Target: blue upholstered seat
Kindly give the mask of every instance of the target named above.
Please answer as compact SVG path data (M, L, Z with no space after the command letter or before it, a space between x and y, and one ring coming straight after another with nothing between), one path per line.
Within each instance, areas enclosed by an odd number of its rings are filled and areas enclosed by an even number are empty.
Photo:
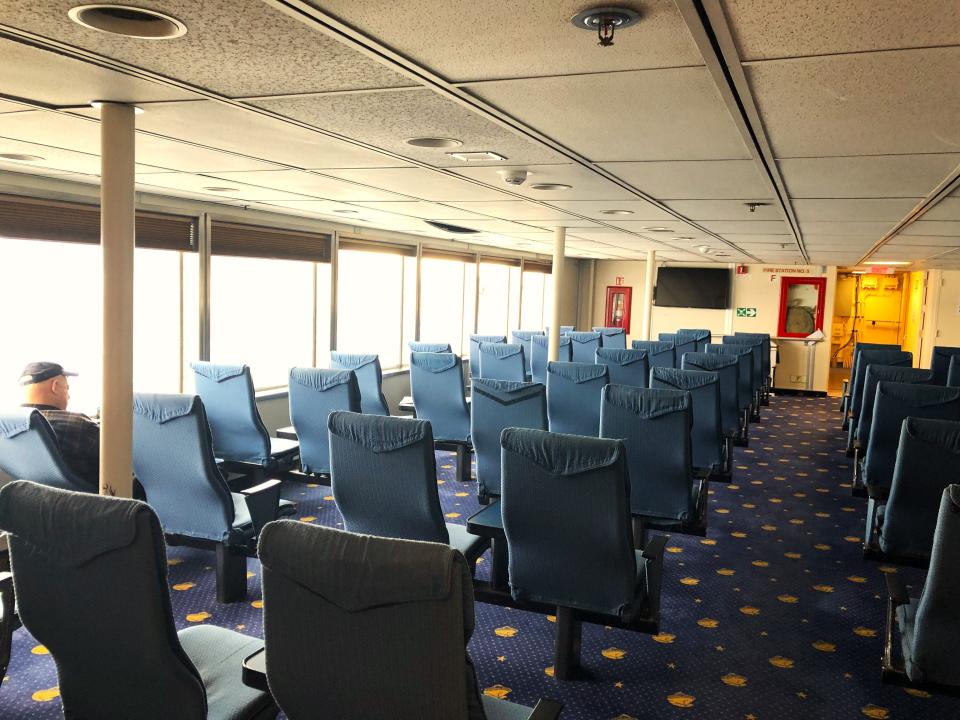
M372 354L358 354L338 352L331 352L331 369L353 370L356 375L361 397L361 406L363 414L380 415L390 415L390 410L382 391L382 371L378 355Z
M705 496L702 482L693 477L691 436L692 420L692 401L690 392L670 389L644 389L610 384L603 391L601 418L601 437L622 439L626 449L631 488L630 501L632 515L643 520L674 523L681 525L693 524L702 519Z
M764 384L768 386L771 378L771 353L770 334L766 333L757 333L735 332L733 336L750 338L761 341L761 364Z
M560 335L563 336L572 332L576 331L576 327L569 325L560 325ZM548 325L545 329L545 335L549 335L550 329Z
M201 397L210 426L214 451L219 459L261 466L270 470L288 468L293 464L298 452L298 442L270 437L260 417L249 367L245 365L228 365L205 362L195 362L190 364L194 371L197 393Z
M595 359L595 350L600 347L600 341L601 335L597 332L572 332L566 335L571 339L572 346L571 355L573 362L586 363L593 363Z
M706 354L717 354L738 357L738 406L741 411L747 410L751 405L753 397L753 352L751 346L732 344L708 344L705 350Z
M601 392L604 386L608 384L608 369L606 365L602 365L574 362L549 362L547 368L547 397L549 424L551 432L597 437L599 433Z
M331 370L312 368L292 368L289 377L289 400L291 420L296 431L300 447L300 460L303 473L326 474L330 473L329 443L327 425L327 417L332 411L341 410L361 412L360 392L355 373L349 370Z
M913 353L902 351L898 349L874 348L859 348L851 379L851 393L848 408L855 425L860 416L860 412L863 400L863 388L867 368L872 364L899 367L912 367Z
M593 327L593 331L600 334L600 347L611 349L627 349L627 336L625 328L613 327Z
M20 619L37 643L42 643L55 662L63 714L69 718L135 718L139 720L263 720L276 717L277 710L269 694L243 685L241 661L264 646L259 640L212 624L176 631L169 595L165 547L159 521L149 506L138 501L61 490L21 481L0 488L0 529L8 531Z
M478 493L483 501L501 494L500 434L506 427L517 427L544 430L548 428L546 397L546 387L541 384L484 379L475 380L472 387L471 418L471 435L476 457L476 474L478 485Z
M411 357L410 378L412 396L417 415L421 419L431 421L433 437L437 441L469 442L470 418L464 391L464 381L460 356L450 353L413 353Z
M545 336L544 330L515 330L511 332L511 343L523 345L525 358L528 364L527 370L528 374L530 369L529 365L532 355L532 337Z
M210 439L210 431L204 404L199 396L172 394L135 394L133 420L133 469L168 536L209 543L218 553L218 595L224 603L241 598L246 588L246 565L244 555L254 552L257 532L265 522L295 511L295 506L287 501L279 501L279 480L268 518L259 519L252 514L246 496L231 492L217 465Z
M947 386L954 387L960 386L960 355L951 356L949 364L947 379Z
M863 349L873 349L899 351L901 347L896 344L874 343L867 343L861 342L854 345L851 357L851 370L850 375L844 389L844 393L841 404L841 409L844 414L842 429L848 429L848 415L851 409L851 405L853 390L857 373L859 354Z
M516 343L480 343L479 350L480 371L479 377L487 379L526 382L528 366L524 349L524 344Z
M753 335L726 335L722 337L722 344L729 345L742 345L751 348L751 383L754 393L758 393L761 389L764 383L763 360L763 343L762 339Z
M451 344L447 343L412 341L407 343L411 352L442 352L447 353L452 352Z
M689 392L691 401L692 426L691 435L693 467L703 469L719 469L723 463L724 443L720 411L720 381L718 372L684 369L654 368L651 372L650 387Z
M883 553L898 557L929 559L937 517L937 511L944 488L960 481L960 422L917 418L910 417L903 421L889 496L885 503L879 505L878 512L882 517L882 525L879 529L879 546ZM870 538L870 518L868 518L868 541Z
M740 426L740 416L738 398L739 369L740 363L739 356L701 353L685 353L682 359L682 369L717 373L720 398L720 415L722 432L729 437L736 436Z
M947 384L951 359L955 356L960 355L960 347L938 346L934 346L931 358L931 369L934 374L934 384L943 385Z
M343 517L345 529L351 532L448 544L461 551L472 565L488 546L482 537L467 534L463 526L445 523L438 495L433 433L430 422L421 419L375 416L339 411L334 411L328 418L330 442L332 487L337 506Z
M98 493L99 489L72 471L63 460L54 431L38 409L24 408L0 414L0 469L13 478L28 480L45 485L62 489Z
M469 360L470 364L469 371L471 376L480 377L479 345L483 342L496 343L506 343L506 337L502 335L476 335L470 335L470 355Z
M678 363L683 354L687 352L696 352L698 343L696 337L690 334L674 333L658 333L658 341L663 342L670 342L674 344L675 363Z
M877 387L868 446L863 465L863 479L867 486L889 489L893 475L897 451L903 420L910 417L960 421L960 388L950 388L931 385L880 382Z
M932 683L957 688L960 684L960 667L956 655L960 640L960 574L956 571L960 562L960 485L950 485L942 493L934 536L929 570L919 599L912 599L896 608L896 617L902 636L901 644L907 677L913 682Z
M900 366L891 366L875 364L871 364L866 369L863 386L860 413L859 418L855 425L851 423L850 430L854 435L855 444L863 450L867 447L873 414L873 408L876 395L876 387L881 381L915 384L932 384L933 374L931 370Z
M609 371L609 383L639 387L647 387L649 380L649 371L646 351L631 349L614 349L601 347L596 352L596 364L602 364L607 366Z
M648 356L648 364L649 368L659 367L676 368L680 358L675 353L675 344L671 341L649 341L633 340L631 348L646 351Z
M709 329L699 329L678 329L676 334L681 336L692 337L695 343L695 348L692 352L703 352L704 347L711 342L712 334Z
M533 382L546 384L546 373L549 351L549 335L533 336L531 340L531 378ZM572 342L568 336L561 335L558 348L559 354L558 362L570 362L572 358Z

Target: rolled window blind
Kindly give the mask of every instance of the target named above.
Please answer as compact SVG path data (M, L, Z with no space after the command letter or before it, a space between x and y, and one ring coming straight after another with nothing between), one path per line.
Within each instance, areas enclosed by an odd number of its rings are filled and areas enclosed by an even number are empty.
M314 233L270 227L218 221L213 221L211 229L211 254L216 255L295 260L317 262L330 262L331 237L327 234Z
M341 250L388 253L407 256L416 256L416 246L396 243L388 243L373 241L366 241L341 238L338 244L338 249Z
M524 272L535 272L549 274L552 272L552 265L548 263L529 261L525 261L524 266Z
M445 249L422 247L421 258L448 260L458 260L467 263L475 263L476 259L476 254L449 249Z

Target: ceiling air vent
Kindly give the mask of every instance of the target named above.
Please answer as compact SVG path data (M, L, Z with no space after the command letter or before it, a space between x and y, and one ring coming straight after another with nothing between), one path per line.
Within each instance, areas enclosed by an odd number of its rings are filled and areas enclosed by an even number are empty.
M479 234L478 230L431 220L425 220L424 222L433 227L444 232L455 234Z
M156 11L123 5L105 4L91 4L74 7L67 12L70 19L83 26L108 33L141 39L156 40L177 38L186 34L187 28L182 22L170 16Z

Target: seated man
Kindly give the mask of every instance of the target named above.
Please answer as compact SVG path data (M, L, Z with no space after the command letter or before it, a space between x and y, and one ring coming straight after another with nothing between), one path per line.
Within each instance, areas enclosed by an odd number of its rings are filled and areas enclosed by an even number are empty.
M100 429L98 424L85 415L66 411L69 398L69 383L66 376L75 376L76 372L66 372L60 364L48 362L35 362L27 365L19 379L19 383L24 387L24 407L36 408L44 415L54 431L62 457L72 471L95 487L99 485L99 459Z

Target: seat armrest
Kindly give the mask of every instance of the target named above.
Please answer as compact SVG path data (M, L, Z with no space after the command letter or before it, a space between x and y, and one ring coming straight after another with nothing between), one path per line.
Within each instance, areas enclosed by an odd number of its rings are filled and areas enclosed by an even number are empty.
M664 553L667 537L659 534L653 536L646 544L641 553L642 558L649 560L662 560Z
M887 586L888 595L893 607L909 604L909 597L905 583L903 579L900 575L892 573L886 573L885 578Z
M884 487L870 485L866 485L866 489L868 498L878 502L883 502L887 500L889 493L889 489Z
M272 479L258 485L244 490L240 493L245 497L246 505L249 512L256 536L258 536L263 527L269 522L277 519L280 499L281 483L280 479Z
M563 704L557 701L551 699L541 698L538 702L529 716L527 720L556 720L560 715L563 708Z

